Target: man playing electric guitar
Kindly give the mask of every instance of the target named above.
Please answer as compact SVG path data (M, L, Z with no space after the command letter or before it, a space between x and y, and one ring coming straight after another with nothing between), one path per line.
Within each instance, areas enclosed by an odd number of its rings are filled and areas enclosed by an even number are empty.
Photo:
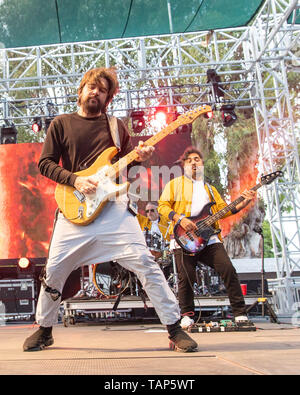
M112 68L97 68L88 71L82 78L78 91L78 112L60 115L52 121L48 130L39 163L40 173L58 183L56 199L64 202L59 205L60 210L57 216L51 241L48 259L37 306L36 321L41 327L26 340L23 346L24 351L39 351L53 344L52 327L56 322L64 284L70 273L81 266L116 260L122 267L135 273L141 282L161 321L167 328L172 349L187 352L197 349L197 344L180 326L180 310L176 299L157 264L148 250L137 219L128 208L127 193L117 198L107 200L104 208L98 204L99 196L105 191L107 197L111 197L108 190L113 184L109 175L113 166L103 166L99 169L101 177L93 172L94 165L104 156L111 160L111 152L119 151L120 160L129 155L136 158L137 163L146 160L152 155L153 147L140 145L133 150L128 131L122 121L107 115L107 107L117 92L119 86L116 71ZM81 225L73 222L85 219L85 201L91 201L87 221ZM101 207L100 215L90 216L91 211L94 215L97 211L91 206L94 201L94 207ZM76 207L68 215L67 205Z
M193 238L193 232L198 232L197 226L189 217L198 216L206 205L210 202L215 202L210 208L213 214L223 209L227 205L214 187L209 185L204 182L204 167L202 155L195 147L188 147L179 160L184 169L184 175L171 180L165 187L160 198L158 210L160 214L172 220L173 225L177 225ZM176 261L179 279L178 290L178 298L182 316L181 325L185 329L194 323L193 318L195 314L194 309L194 294L193 285L196 279L196 266L198 261L207 265L215 269L222 279L226 288L234 316L236 321L247 321L246 308L244 299L236 272L224 248L220 232L214 232L208 239L205 244L194 253L189 255L180 249L180 245L175 251ZM244 208L256 196L256 192L251 190L247 190L242 193L243 200L234 208L224 216L232 215ZM214 228L219 229L219 223L215 222Z

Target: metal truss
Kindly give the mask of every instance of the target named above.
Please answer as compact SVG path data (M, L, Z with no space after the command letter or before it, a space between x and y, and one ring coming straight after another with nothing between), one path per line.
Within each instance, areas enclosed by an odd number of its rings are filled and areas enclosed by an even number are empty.
M2 49L0 53L0 121L30 129L35 116L47 117L76 110L76 90L83 73L92 67L117 66L120 84L120 91L109 110L117 116L128 117L133 110L143 109L149 111L156 106L164 106L171 111L175 108L182 112L203 104L211 104L217 107L223 103L233 103L237 108L253 108L259 146L259 171L265 174L280 168L284 173L283 179L264 188L268 219L270 223L278 278L293 276L293 272L300 269L300 250L299 151L299 120L296 124L296 109L292 105L287 78L287 70L300 71L299 28L292 17L291 23L286 22L291 12L299 12L298 0L267 0L251 26L238 28L194 33L101 41L9 49ZM221 78L224 97L216 98L212 93L212 87L207 81L207 69L215 69ZM287 227L294 232L286 232Z
M287 18L294 9L294 17L299 7L296 1L274 1L267 4L250 29L251 42L248 48L248 59L255 60L254 64L249 64L249 73L255 73L256 81L253 93L255 98L259 95L261 100L253 102L254 113L260 153L259 168L261 173L268 173L280 168L284 173L284 179L264 189L267 206L267 216L270 223L273 246L277 267L277 282L272 281L272 289L275 295L277 313L290 314L299 308L299 281L292 277L294 272L300 270L300 173L299 150L299 108L295 99L293 105L290 95L287 77L287 70L300 71L299 57L300 53L299 40L300 31L297 27L287 23Z
M192 106L214 101L209 93L211 89L207 82L206 71L210 68L220 69L220 75L226 79L226 87L227 99L239 106L250 106L249 93L254 83L248 78L245 67L237 56L243 42L248 39L248 27L231 30L151 37L136 39L115 40L86 43L78 43L54 46L23 48L2 50L2 75L0 81L0 89L3 118L8 119L18 125L30 125L33 118L38 115L49 115L49 107L50 103L53 115L76 109L76 89L84 72L93 67L106 66L114 66L118 67L121 89L110 111L126 116L134 109L147 109L161 105L182 107L184 111Z

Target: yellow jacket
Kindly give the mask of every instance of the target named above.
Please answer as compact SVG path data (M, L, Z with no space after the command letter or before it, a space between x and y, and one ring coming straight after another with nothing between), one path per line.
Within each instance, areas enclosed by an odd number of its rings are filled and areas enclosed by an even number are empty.
M167 230L169 225L169 223L171 220L168 221L167 219L162 216L160 216L159 219L158 226L162 235L164 238L164 239L169 241L170 240L170 236L169 233L166 235ZM150 219L140 214L137 214L137 218L139 222L139 223L142 230L143 232L146 226L151 232L152 223Z
M193 184L192 180L184 176L180 176L167 183L162 193L158 202L158 212L163 216L172 219L175 213L180 215L182 214L189 218L191 212L191 208L193 192ZM205 182L205 188L208 194L210 201L214 201L216 203L211 208L212 214L214 214L226 207L228 205L226 204L214 186L209 187ZM214 224L215 228L220 229L219 220ZM169 233L172 234L174 222L173 222L170 227ZM233 214L230 210L224 217L232 215ZM223 241L219 232L218 236L221 241ZM213 196L211 195L210 188L213 192Z

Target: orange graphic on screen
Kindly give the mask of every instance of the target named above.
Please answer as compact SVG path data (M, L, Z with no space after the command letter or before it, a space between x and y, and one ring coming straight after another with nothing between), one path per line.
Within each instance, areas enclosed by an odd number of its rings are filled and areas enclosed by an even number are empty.
M42 258L47 257L49 244L51 237L55 212L57 205L54 196L56 183L41 175L38 168L38 163L42 148L42 143L26 143L24 144L12 144L0 145L0 183L1 187L0 194L1 223L0 242L0 259L13 259L22 257L35 258ZM190 136L186 134L169 136L157 145L153 157L145 166L160 165L172 166L178 158L178 154L191 144ZM148 139L149 137L132 137L132 145L136 146L139 140ZM154 184L150 185L145 179L145 188L149 187L162 189L163 185ZM155 195L159 196L160 191Z
M48 179L40 175L37 165L43 144L33 143L28 144L14 144L0 145L0 178L1 188L0 192L1 224L0 247L0 259L6 259L24 257L43 257L47 256L47 251L52 229L54 214L57 206L54 197L55 183Z

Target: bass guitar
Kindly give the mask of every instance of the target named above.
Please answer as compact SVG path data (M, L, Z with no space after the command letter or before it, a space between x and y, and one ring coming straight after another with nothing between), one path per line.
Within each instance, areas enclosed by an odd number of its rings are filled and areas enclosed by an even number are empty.
M92 194L84 194L75 189L74 187L62 184L57 184L55 191L55 198L59 208L67 219L71 222L78 225L87 225L94 221L100 213L109 199L112 199L119 195L127 192L130 184L127 182L118 185L115 181L122 170L126 168L130 163L137 159L138 155L135 150L133 150L114 164L111 163L112 158L116 155L118 151L116 147L110 147L103 152L89 168L75 173L76 175L84 177L92 176L99 183L96 192ZM191 110L181 115L174 121L159 132L144 142L145 146L153 146L180 126L191 123L202 114L213 111L209 105L204 105L196 109Z
M210 208L216 203L213 202L207 203L201 211L199 215L191 217L187 217L197 226L197 230L193 231L185 231L179 223L174 226L174 238L183 250L188 254L194 255L201 252L206 246L211 236L218 234L222 230L217 229L213 226L215 222L222 218L230 211L243 201L244 197L241 196L212 216ZM263 185L269 184L275 180L278 177L283 175L282 171L277 171L261 177L261 182L250 189L255 191Z

